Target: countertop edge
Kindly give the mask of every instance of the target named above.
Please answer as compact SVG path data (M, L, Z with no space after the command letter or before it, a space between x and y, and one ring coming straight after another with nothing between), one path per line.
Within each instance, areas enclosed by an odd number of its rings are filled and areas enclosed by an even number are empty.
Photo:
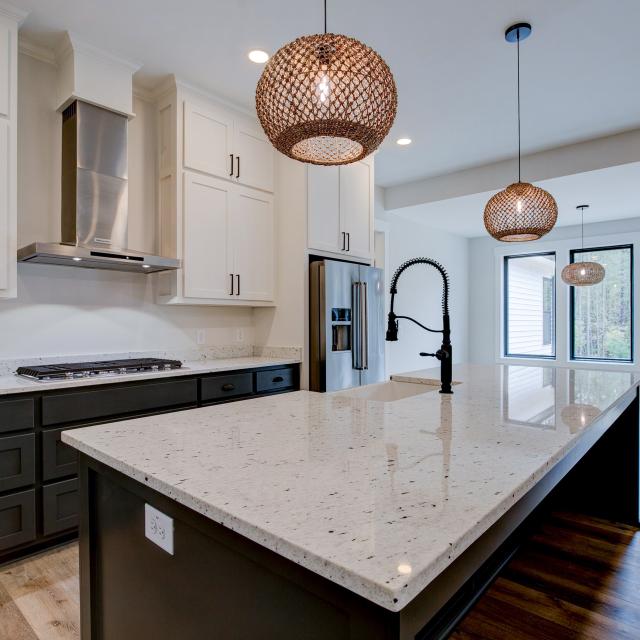
M167 371L149 372L100 377L40 382L16 376L0 376L0 396L4 396L97 386L112 384L164 379L229 371L251 369L259 369L264 367L300 364L301 360L297 358L273 358L261 356L241 356L236 358L225 358L218 360L184 362L184 368ZM2 386L2 378L10 379L16 386Z

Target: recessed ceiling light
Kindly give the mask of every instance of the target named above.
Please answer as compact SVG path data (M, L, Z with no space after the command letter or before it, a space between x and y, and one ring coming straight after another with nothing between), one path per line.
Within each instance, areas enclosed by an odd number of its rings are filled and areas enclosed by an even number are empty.
M266 51L260 50L253 50L248 53L249 58L252 62L260 64L265 63L269 59L269 55Z
M398 145L403 146L410 145L412 142L411 138L405 137L401 138L400 138L396 141Z
M79 257L73 257L73 259L72 257L73 261L80 261L83 259Z

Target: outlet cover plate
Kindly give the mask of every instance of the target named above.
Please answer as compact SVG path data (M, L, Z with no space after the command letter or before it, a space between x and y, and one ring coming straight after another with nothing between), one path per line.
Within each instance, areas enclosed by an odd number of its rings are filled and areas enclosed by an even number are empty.
M171 555L174 555L174 526L173 519L150 505L145 503L145 537L147 538Z

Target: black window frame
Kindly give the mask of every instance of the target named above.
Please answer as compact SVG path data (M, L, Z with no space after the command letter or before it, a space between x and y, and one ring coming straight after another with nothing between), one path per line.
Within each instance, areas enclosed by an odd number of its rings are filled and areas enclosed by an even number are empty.
M555 250L507 255L503 256L503 328L502 332L503 350L503 357L508 358L539 359L554 361L557 359L557 305L556 301L557 293L557 251ZM508 309L509 305L508 288L508 268L509 260L514 259L541 256L553 256L554 260L554 266L552 306L552 355L547 355L525 354L509 353L508 348L508 324L509 320Z
M575 332L574 327L575 297L575 287L570 286L569 309L569 357L570 361L579 362L590 362L631 364L635 362L634 333L634 246L631 242L626 244L591 247L586 247L582 249L570 249L569 263L573 264L575 254L581 254L585 253L618 249L630 249L630 359L606 358L591 358L575 356Z

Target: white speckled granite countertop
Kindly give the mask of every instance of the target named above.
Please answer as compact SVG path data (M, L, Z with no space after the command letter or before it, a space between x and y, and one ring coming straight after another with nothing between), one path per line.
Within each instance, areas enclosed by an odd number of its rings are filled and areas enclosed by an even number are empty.
M34 393L60 389L118 383L133 382L144 380L168 378L245 369L252 369L264 367L299 363L300 359L290 358L255 357L248 356L183 362L183 368L168 371L136 373L119 375L108 375L68 380L42 381L36 381L15 375L8 375L0 376L0 396L21 393Z
M388 403L304 391L63 432L62 440L92 457L153 488L221 524L388 609L399 611L533 486L591 430L612 424L640 378L634 373L523 366L483 366L461 365L454 367L454 379L460 381L453 396L441 396L434 385L419 395ZM434 371L404 375L422 382L434 378Z

